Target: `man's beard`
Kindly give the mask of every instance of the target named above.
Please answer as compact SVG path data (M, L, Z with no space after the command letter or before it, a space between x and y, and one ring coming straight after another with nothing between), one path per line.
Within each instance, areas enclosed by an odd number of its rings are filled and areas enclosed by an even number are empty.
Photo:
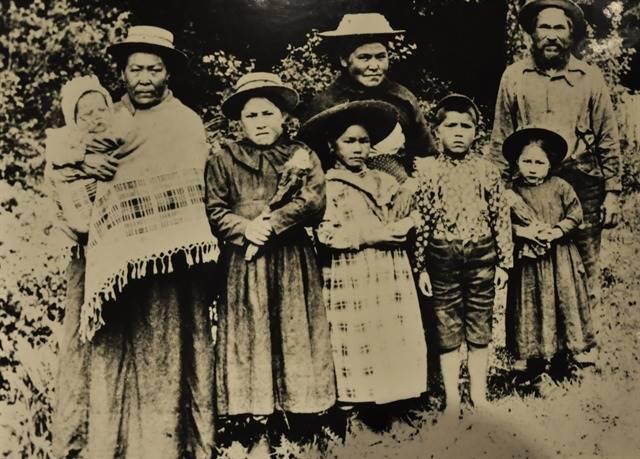
M557 55L552 57L548 57L544 55L544 49L536 46L532 47L532 52L533 58L537 66L542 70L554 69L559 70L563 69L569 61L571 54L571 47L561 44L555 44L560 49Z

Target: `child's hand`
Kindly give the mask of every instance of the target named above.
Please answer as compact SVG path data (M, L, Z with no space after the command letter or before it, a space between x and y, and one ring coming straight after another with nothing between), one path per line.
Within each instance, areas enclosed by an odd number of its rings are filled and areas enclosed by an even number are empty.
M429 297L433 295L432 287L429 274L425 271L420 273L418 281L418 285L421 292L424 296Z
M494 282L496 289L501 290L505 288L507 284L508 278L508 273L502 268L498 266L495 273Z
M564 235L563 231L557 227L552 227L554 228L549 228L541 232L540 239L547 243L557 240L563 237Z
M515 232L518 237L526 239L540 245L544 245L545 241L540 237L542 232L539 226L531 224L527 226L514 225Z

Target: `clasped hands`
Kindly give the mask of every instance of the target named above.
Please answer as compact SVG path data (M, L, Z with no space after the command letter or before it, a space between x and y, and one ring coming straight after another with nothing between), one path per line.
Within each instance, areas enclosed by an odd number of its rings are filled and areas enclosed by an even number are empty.
M267 217L260 215L249 222L245 230L245 238L251 243L257 246L263 246L267 242L273 231L273 229Z
M518 226L514 225L515 231L517 236L544 247L548 249L551 243L552 242L563 237L564 235L563 231L557 226L552 227L550 225L538 222L534 222L526 226Z

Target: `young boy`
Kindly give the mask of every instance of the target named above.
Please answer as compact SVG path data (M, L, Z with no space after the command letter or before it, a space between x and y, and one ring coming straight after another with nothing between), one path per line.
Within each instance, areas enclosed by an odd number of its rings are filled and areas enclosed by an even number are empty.
M423 221L418 225L415 247L415 268L419 276L419 288L424 295L432 298L441 355L440 359L446 396L445 415L457 418L460 414L460 396L458 389L460 362L460 347L463 340L467 342L471 397L476 410L486 406L486 383L488 348L491 338L492 312L496 288L501 289L505 287L508 277L506 270L512 266L513 248L509 207L505 200L499 170L472 149L480 114L478 108L471 99L463 95L453 94L442 99L436 106L435 134L439 152L437 156L415 160L419 187L414 199Z

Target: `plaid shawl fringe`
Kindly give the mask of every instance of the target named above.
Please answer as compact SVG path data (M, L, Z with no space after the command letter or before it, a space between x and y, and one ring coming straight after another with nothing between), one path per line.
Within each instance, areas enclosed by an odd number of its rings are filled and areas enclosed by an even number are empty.
M216 261L219 255L219 245L215 242L202 242L194 244L157 255L129 262L107 279L99 290L90 298L86 300L81 312L80 331L81 339L86 342L92 340L95 334L105 323L102 316L102 310L104 302L116 299L130 280L143 278L149 274L164 274L173 272L172 257L179 253L184 255L188 266Z
M119 165L117 175L110 182L98 182L89 222L85 282L85 296L80 319L80 333L82 341L89 341L104 324L102 309L106 307L129 307L125 304L108 304L109 300L115 300L131 280L173 272L172 255L183 254L188 266L217 260L219 253L218 242L211 232L204 204L204 166L209 150L201 119L178 100L169 95L161 104L127 118L131 132L131 143L136 146ZM122 109L123 116L133 112ZM126 99L122 105L127 108Z

